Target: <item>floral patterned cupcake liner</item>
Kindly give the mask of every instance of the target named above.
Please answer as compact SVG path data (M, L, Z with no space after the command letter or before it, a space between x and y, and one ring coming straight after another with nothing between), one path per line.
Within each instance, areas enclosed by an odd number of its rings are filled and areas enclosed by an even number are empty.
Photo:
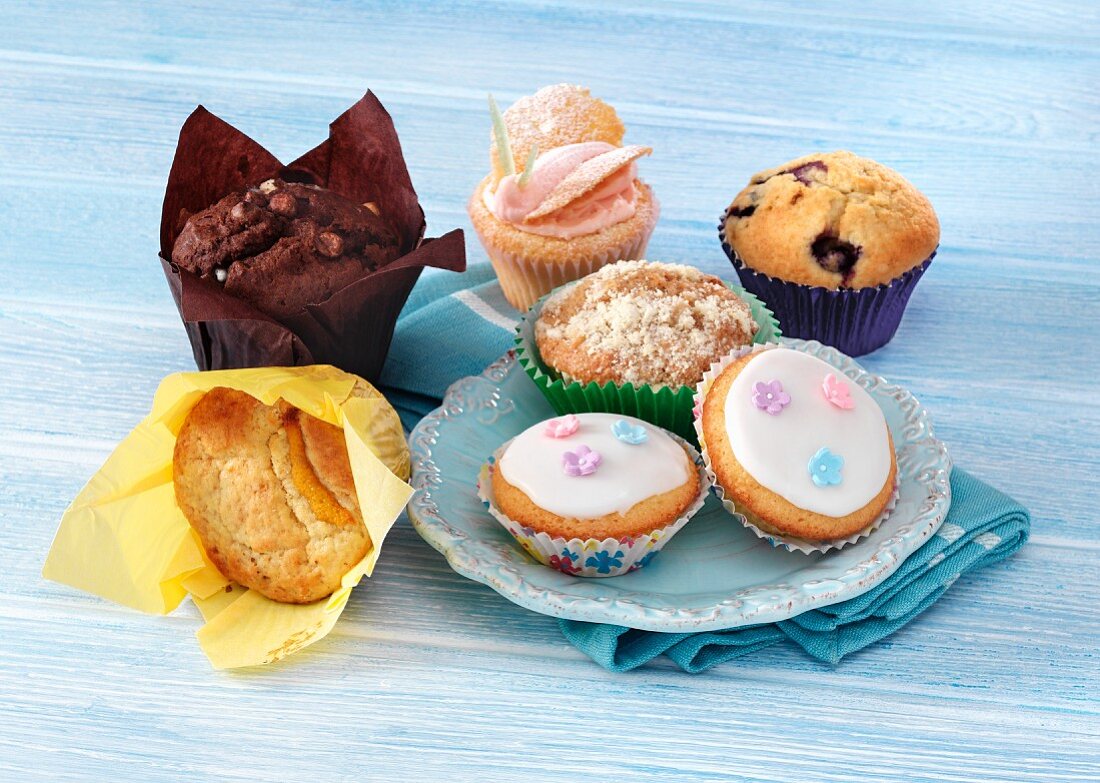
M757 345L736 350L714 363L704 376L697 388L693 410L694 424L700 445L700 453L708 480L714 493L726 510L740 520L744 526L760 538L765 540L773 547L810 554L837 550L863 539L875 531L893 511L899 498L900 490L899 480L895 478L893 490L885 508L868 526L848 537L824 541L813 541L781 533L727 495L718 481L710 460L704 437L701 416L703 402L712 384L725 368L745 355L775 348L780 346L773 345Z
M513 520L507 516L496 506L491 477L500 456L511 442L510 440L497 449L480 470L478 478L478 495L491 515L511 534L527 553L542 564L573 576L588 577L614 577L642 568L650 563L659 551L702 507L709 493L710 483L699 452L683 439L673 435L669 435L686 448L696 467L699 481L699 491L693 503L672 523L645 534L600 540L593 538L589 539L554 537Z
M595 382L584 383L556 371L541 360L534 334L534 326L543 305L555 289L537 302L521 319L515 340L517 360L558 414L597 412L619 413L646 421L678 435L694 445L697 440L691 411L696 388L690 386L678 387L606 383L602 385ZM727 282L726 286L746 302L759 329L753 339L756 344L777 343L781 336L779 322L762 301L738 286Z
M935 256L935 250L927 259L886 284L866 288L837 290L784 281L748 267L727 241L725 231L726 212L718 227L720 241L744 288L765 301L780 318L787 336L815 340L833 346L850 356L861 356L882 347L892 339L898 328L912 292Z

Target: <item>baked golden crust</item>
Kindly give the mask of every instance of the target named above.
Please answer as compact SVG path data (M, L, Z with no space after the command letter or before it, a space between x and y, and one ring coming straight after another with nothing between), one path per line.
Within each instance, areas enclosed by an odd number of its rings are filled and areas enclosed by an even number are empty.
M185 418L174 449L173 476L177 503L200 538L209 558L224 576L279 602L310 603L328 596L339 587L342 576L368 552L371 542L361 515L342 431L283 402L268 407L244 392L218 386L206 393Z
M695 385L712 363L736 348L749 345L758 329L748 305L719 279L690 266L642 261L623 261L603 268L547 299L535 324L535 339L542 360L552 368L581 382L678 386Z
M829 288L865 288L887 283L929 258L939 244L940 224L929 200L897 172L877 162L844 151L808 155L754 175L730 205L723 223L725 240L749 268L786 281Z
M702 425L707 454L717 482L736 503L755 517L754 522L764 529L813 541L825 541L848 537L866 528L883 512L892 496L897 474L897 465L892 440L890 444L891 466L887 479L880 492L864 507L844 517L831 517L802 509L757 482L741 465L734 455L725 427L725 401L731 385L738 374L754 356L749 354L728 365L713 383L707 393L702 406Z
M589 539L620 538L647 534L672 523L692 504L699 492L698 471L686 450L684 456L687 466L688 479L676 488L650 497L636 504L625 513L616 513L590 519L567 518L552 513L534 503L527 494L507 481L500 470L493 470L492 485L497 508L512 520L553 537Z
M532 146L537 145L540 153L558 147L580 142L601 141L620 147L625 130L613 107L590 94L588 89L577 85L559 84L542 88L533 95L522 97L502 114L517 172L523 170ZM491 135L490 144L491 180L495 184L505 175L504 168L498 160L495 138Z
M470 218L481 239L486 245L516 256L520 256L532 262L559 265L600 258L612 250L633 244L650 231L656 220L658 208L650 187L640 180L635 180L636 201L634 215L630 218L590 234L573 237L568 240L524 231L500 220L487 209L482 192L490 183L492 177L486 177L475 190L468 204ZM621 260L613 257L610 261Z

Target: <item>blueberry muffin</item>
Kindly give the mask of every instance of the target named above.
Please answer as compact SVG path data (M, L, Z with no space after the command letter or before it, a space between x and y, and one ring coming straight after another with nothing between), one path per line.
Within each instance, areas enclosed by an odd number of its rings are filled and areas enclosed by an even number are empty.
M898 173L869 159L842 151L806 156L754 175L727 210L724 227L725 240L745 265L757 271L791 282L828 288L862 288L885 284L927 259L938 245L940 228L930 201Z
M188 218L172 249L172 261L181 268L222 285L230 293L276 319L297 313L307 305L318 303L371 271L387 265L401 254L398 234L372 205L359 205L334 192L316 186L275 179L225 197L212 206Z
M548 297L535 322L535 340L543 362L564 377L583 383L588 382L678 387L695 385L714 361L734 349L751 344L758 329L748 304L716 277L691 266L645 261L625 261L609 265Z
M745 288L765 301L777 315L787 336L819 340L852 355L864 354L888 342L897 329L911 292L935 253L941 233L938 220L929 200L896 171L846 151L808 155L754 175L725 211L719 225L719 237Z
M186 417L174 447L173 476L176 502L199 537L209 558L224 576L278 602L310 603L328 596L340 586L342 576L366 555L372 543L362 518L342 429L304 413L282 401L269 407L245 392L218 386L204 395Z

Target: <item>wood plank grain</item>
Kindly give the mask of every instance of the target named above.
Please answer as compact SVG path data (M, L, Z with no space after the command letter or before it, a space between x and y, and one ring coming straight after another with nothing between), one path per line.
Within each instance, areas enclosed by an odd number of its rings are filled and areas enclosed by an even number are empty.
M1086 174L1097 139L1100 15L1085 2L820 4L703 2L420 4L218 3L60 3L44 0L4 7L0 56L0 539L0 780L344 779L601 779L615 774L631 780L1089 780L1100 758L1100 632L1095 603L1100 535L1092 521L1100 488L1100 406L1088 368L1100 354L1100 275L1096 270L1098 180ZM432 229L468 224L462 204L486 167L484 93L491 88L504 101L560 79L584 82L618 106L633 139L656 147L642 168L664 204L650 256L691 263L730 276L713 231L717 215L753 171L815 148L850 147L896 166L933 198L944 227L942 251L915 295L897 339L863 363L912 389L930 410L957 463L1023 500L1035 513L1035 539L1013 560L959 581L941 602L894 636L829 668L786 645L691 678L662 662L625 676L604 672L562 641L554 623L455 575L403 520L394 531L370 588L357 590L331 637L281 665L254 672L212 673L192 637L199 620L189 604L168 619L141 615L41 580L39 569L64 504L143 413L161 376L193 365L155 259L160 195L180 122L201 101L289 159L318 141L327 121L370 85L393 112ZM471 261L485 259L471 234Z
M658 154L643 163L644 174L662 200L665 229L695 230L705 223L710 237L719 214L754 171L814 149L850 147L894 165L928 193L941 216L945 246L1011 255L1039 253L1057 260L1090 258L1090 205L1100 197L1100 182L1080 176L1082 151L1053 149L1037 157L1031 147L1008 147L976 141L945 144L936 139L891 139L879 130L839 127L826 131L788 126L772 128L698 118L627 116L631 138L653 144ZM273 93L211 82L209 92L180 77L149 90L144 78L126 79L113 72L86 74L76 81L64 73L35 70L0 74L0 89L13 94L13 111L0 118L0 143L15 163L8 176L28 180L135 182L158 188L166 175L179 125L200 99L288 159L317 142L327 121L355 98L350 90L343 97ZM412 174L430 209L460 207L485 170L485 120L481 98L433 99L399 93L382 95L401 129ZM1065 199L1065 182L1073 182L1081 198Z

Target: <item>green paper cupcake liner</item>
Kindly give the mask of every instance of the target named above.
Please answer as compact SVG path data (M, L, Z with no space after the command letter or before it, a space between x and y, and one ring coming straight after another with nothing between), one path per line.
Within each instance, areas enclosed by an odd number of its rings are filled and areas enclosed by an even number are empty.
M540 299L523 317L516 330L515 349L519 363L558 414L594 412L618 413L638 418L675 433L697 447L698 443L693 421L694 386L675 387L591 382L586 384L567 378L543 363L534 336L534 326L543 305L549 297L566 286L561 286ZM739 286L723 281L725 285L748 304L754 320L759 327L753 344L778 343L781 335L778 321L762 301Z

